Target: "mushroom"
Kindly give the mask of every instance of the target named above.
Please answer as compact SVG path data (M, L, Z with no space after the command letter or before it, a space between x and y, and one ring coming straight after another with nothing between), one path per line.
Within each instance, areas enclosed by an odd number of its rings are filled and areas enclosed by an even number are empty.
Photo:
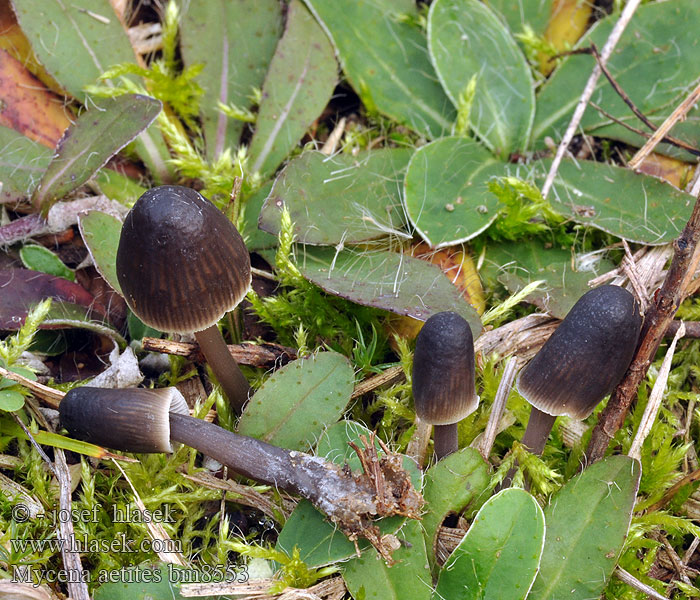
M62 399L59 406L61 424L76 438L123 451L136 452L171 452L171 441L184 443L215 459L241 475L305 498L321 510L351 538L366 537L386 557L390 558L390 551L386 552L385 542L374 522L375 518L399 514L418 519L424 501L412 485L408 473L402 468L400 455L393 454L384 446L386 455L378 457L372 440L364 450L353 445L361 459L365 473L357 474L344 467L305 453L283 449L257 439L237 434L211 423L189 416L186 404L180 393L174 388L152 390L92 388L85 386L72 389Z
M578 300L552 335L518 376L517 385L519 392L533 406L522 443L533 454L541 454L556 417L566 415L579 420L587 418L599 402L612 391L629 367L635 351L642 323L638 303L632 294L619 286L605 285L589 291Z
M168 185L150 189L140 197L125 219L120 238L116 262L118 280L129 308L146 324L159 330L172 333L193 333L205 357L228 399L239 414L248 396L249 384L230 353L216 324L224 314L236 307L246 294L251 284L250 258L241 236L229 219L208 200L194 190L185 187Z
M418 418L434 426L434 447L438 460L458 450L458 422L476 410L479 400L475 388L475 367L473 337L468 322L456 313L447 311L435 314L426 321L417 337L413 364L412 387L416 413Z

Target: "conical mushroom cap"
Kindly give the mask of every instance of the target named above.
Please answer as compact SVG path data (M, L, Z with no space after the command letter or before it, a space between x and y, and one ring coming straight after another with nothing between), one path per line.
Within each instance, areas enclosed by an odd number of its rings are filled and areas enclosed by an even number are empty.
M215 323L242 300L250 287L251 279L250 258L242 238L232 223L208 200L194 190L178 186L162 186L151 189L142 195L127 216L122 229L117 256L117 276L127 303L133 312L146 324L165 332L187 333L204 330Z
M576 419L585 419L602 399L611 392L623 376L630 364L635 351L642 323L638 305L632 294L619 286L607 285L589 291L581 297L537 354L520 373L517 383L519 392L535 407L543 412L554 416L567 415Z
M181 394L176 388L147 389L136 388L120 389L107 389L84 386L72 389L64 396L59 405L60 423L77 439L123 451L144 453L171 452L169 413L189 414L186 402Z
M420 419L434 425L446 425L456 423L476 410L478 403L475 387L475 367L473 337L468 322L455 312L442 312L434 315L427 320L417 336L413 365L412 387L416 413Z

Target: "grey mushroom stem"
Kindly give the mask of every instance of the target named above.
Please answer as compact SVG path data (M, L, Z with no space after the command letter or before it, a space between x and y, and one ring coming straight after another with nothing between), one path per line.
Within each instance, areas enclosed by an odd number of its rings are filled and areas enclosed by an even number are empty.
M556 417L539 410L533 405L526 430L521 442L531 453L540 456L545 446Z
M202 352L218 381L224 393L238 415L242 413L243 406L247 402L250 386L237 363L229 351L225 341L216 324L194 334Z
M437 460L441 460L442 458L458 451L458 423L444 425L435 425L433 434L434 442L434 449Z

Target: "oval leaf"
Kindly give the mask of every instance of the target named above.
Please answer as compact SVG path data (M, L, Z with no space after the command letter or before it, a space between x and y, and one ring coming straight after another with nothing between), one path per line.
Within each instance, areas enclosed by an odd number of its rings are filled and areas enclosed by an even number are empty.
M110 158L131 141L155 119L162 107L161 101L142 95L128 94L112 98L107 98L100 101L99 105L85 112L66 131L59 143L54 157L33 197L34 205L46 212L53 201L61 198L84 183L106 163Z
M639 484L641 470L639 462L626 456L613 456L589 466L579 475L573 478L557 493L552 497L545 511L546 532L545 549L542 556L539 574L534 584L529 598L533 600L558 600L562 598L581 600L600 597L615 568L627 534Z
M328 425L338 420L351 397L354 383L354 371L346 357L334 352L321 352L312 357L293 361L271 375L249 401L239 422L238 433L257 438L278 446L294 450L306 451Z
M658 179L636 173L628 169L590 161L563 160L548 199L553 209L577 222L597 228L629 241L653 245L669 243L677 237L687 222L695 202L693 197ZM547 160L537 164L535 174L539 184L543 182L552 161Z
M285 207L289 210L293 223L297 241L307 244L334 245L341 243L357 243L384 237L390 232L402 229L404 225L401 192L404 171L411 155L411 149L392 148L361 153L356 156L341 154L329 157L320 152L310 151L291 161L277 178L260 214L259 226L263 230L278 236L281 210Z
M472 77L476 77L476 88L470 113L470 126L489 148L502 158L507 158L512 152L524 149L527 143L535 111L534 88L529 66L509 31L485 4L478 0L438 0L431 5L428 21L428 46L431 58L444 89L456 108L460 103L460 98L467 88Z
M25 267L29 269L65 278L71 281L75 281L75 273L63 263L58 256L45 247L34 244L24 246L20 250L20 257Z
M350 559L344 566L343 575L347 588L353 598L375 598L383 600L430 600L432 593L432 583L427 561L425 544L422 534L420 521L410 520L395 534L401 546L391 555L396 564L390 566L380 559L376 550L371 548L363 552L361 556Z
M444 458L426 471L423 494L426 502L423 520L423 527L427 550L431 565L435 565L435 545L439 528L448 513L460 513L480 495L487 488L489 481L489 468L479 453L471 448L465 448Z
M329 293L340 296L362 305L375 307L424 321L437 312L450 310L458 313L468 321L475 339L481 333L481 324L479 316L475 309L466 302L459 291L436 265L402 254L385 251L369 251L357 252L346 250L339 252L333 249L307 247L298 264L302 275Z
M13 412L18 410L24 406L24 397L20 392L13 390L0 390L0 411Z
M249 147L251 170L266 174L272 173L296 145L312 122L319 116L329 101L337 80L337 65L331 44L320 27L299 0L292 0L288 8L286 28L273 57L263 87L263 97L258 113L255 132Z
M323 24L335 46L346 76L369 110L376 110L406 125L415 131L430 138L436 138L449 132L456 115L453 107L438 81L429 59L425 35L415 27L401 21L398 14L402 8L394 3L369 0L305 0L311 10ZM379 43L389 39L392 43Z
M674 106L685 97L700 75L700 62L696 60L697 50L697 25L700 20L700 4L694 0L676 0L671 2L649 3L640 6L622 35L607 65L612 75L631 100L644 115L651 116L665 106ZM538 96L533 135L541 147L545 136L560 137L571 117L595 62L590 55L573 55L566 58L543 87ZM638 119L604 77L599 77L592 100L610 114L637 127ZM576 47L587 47L594 43L601 49L620 15L613 14L597 23L578 43ZM589 105L579 127L585 131L591 131L612 121Z
M252 104L251 96L254 88L261 88L271 59L282 31L281 4L276 0L209 0L205 2L191 2L184 5L180 26L181 48L186 66L204 65L197 80L205 91L200 108L202 126L208 158L215 159L225 148L235 148L243 129L243 122L229 118L218 109L218 103L231 104L243 109L249 109Z
M422 147L414 155L409 164L405 179L405 203L409 218L422 238L431 246L438 248L458 244L474 237L487 228L497 216L500 205L497 198L488 190L487 183L492 177L505 175L507 164L495 158L480 144L470 139L458 137L446 137Z
M487 245L486 258L480 273L485 278L497 279L511 293L516 293L533 281L543 280L544 284L525 300L556 318L563 319L579 298L590 289L588 281L614 268L613 262L600 258L600 254L589 255L583 260L578 256L572 255L571 249L547 248L544 241L536 240L496 243Z
M79 215L78 220L80 233L97 270L106 282L121 295L121 290L116 272L116 256L120 238L122 225L121 221L114 216L98 211L92 211Z
M537 574L545 538L545 526L544 515L536 500L522 489L505 489L489 499L476 515L466 535L448 559L441 572L436 591L438 597L453 600L525 600Z

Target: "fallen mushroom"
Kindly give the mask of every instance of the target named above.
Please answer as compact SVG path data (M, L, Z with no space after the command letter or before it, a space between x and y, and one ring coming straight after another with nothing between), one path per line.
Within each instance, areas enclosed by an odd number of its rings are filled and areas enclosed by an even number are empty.
M402 466L402 457L391 452L381 443L385 453L379 458L372 440L366 441L364 449L354 446L365 468L365 473L353 473L320 457L276 447L260 440L231 432L211 423L189 416L185 401L175 387L152 390L78 387L68 392L59 405L61 423L70 434L78 439L128 452L172 452L171 442L179 442L197 449L243 476L305 498L323 512L353 541L361 537L368 539L386 560L391 561L392 540L383 537L374 522L375 518L397 515L420 519L423 497L413 487L409 476Z
M458 423L477 408L479 399L475 389L475 367L473 337L468 323L459 314L447 311L435 314L426 321L417 337L413 363L412 386L415 408L418 418L434 426L434 448L438 460L458 450Z
M146 324L159 330L172 333L193 333L206 359L228 399L239 414L248 396L249 384L228 350L217 324L224 314L236 307L248 291L251 281L250 257L242 238L230 220L208 200L192 189L169 185L153 188L142 195L127 216L123 225L116 260L118 280L129 308Z
M578 420L587 418L599 402L614 389L631 363L639 336L642 322L637 301L631 293L619 286L607 285L589 291L580 298L545 344L518 376L517 385L519 392L533 406L522 442L533 454L541 455L556 417L566 415Z

